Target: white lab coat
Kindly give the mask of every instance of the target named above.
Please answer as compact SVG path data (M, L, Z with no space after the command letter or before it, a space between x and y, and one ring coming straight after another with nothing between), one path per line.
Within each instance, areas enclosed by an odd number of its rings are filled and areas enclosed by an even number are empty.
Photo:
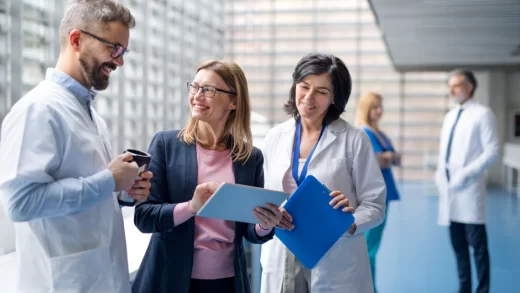
M337 292L342 293L352 292L359 293L369 293L374 292L364 232L380 224L385 216L386 187L369 139L363 131L350 125L341 118L328 125L308 165L308 175L313 175L330 189L342 191L348 198L355 211L354 215L357 228L355 235L349 236L346 232L312 270L311 281L311 293ZM264 163L265 188L283 191L282 180L286 171L290 168L296 127L294 118L270 130L265 140ZM261 257L262 272L261 293L281 293L284 272L285 254L285 247L279 239L275 238L262 246Z
M115 194L105 194L91 207L81 212L55 217L44 217L15 223L17 250L17 292L24 293L103 293L130 293L130 287L125 238L122 214ZM12 182L22 179L36 183L48 183L59 182L63 185L78 183L61 179L70 178L84 178L100 172L105 169L112 156L106 125L96 112L92 110L93 122L88 113L75 96L56 83L45 80L17 103L3 121L2 130L2 168L0 175L4 205L9 206L9 198L15 195L17 191ZM70 204L64 201L62 205Z
M498 157L499 144L496 136L495 117L489 108L482 105L471 99L462 105L463 110L454 131L451 148L449 166L446 165L445 160L450 133L460 107L459 105L446 114L441 132L439 155L435 179L439 195L439 205L438 224L444 226L449 225L450 221L469 224L484 224L486 220L486 171ZM446 170L448 166L450 174L450 182L447 181Z

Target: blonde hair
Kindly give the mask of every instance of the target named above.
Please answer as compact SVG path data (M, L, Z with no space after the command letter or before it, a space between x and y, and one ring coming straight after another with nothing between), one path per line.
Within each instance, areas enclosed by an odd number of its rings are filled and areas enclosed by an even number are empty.
M228 143L229 139L233 139L230 142L231 153L233 157L233 161L247 161L250 157L253 149L251 128L250 124L251 116L251 109L247 81L244 73L240 67L235 63L217 60L210 60L201 64L198 68L196 72L204 69L209 70L219 75L230 89L230 91L235 92L236 104L236 110L232 110L227 119L222 137L219 142L224 142ZM193 144L199 139L198 134L198 120L190 117L187 124L179 134L179 138L187 144Z
M382 96L380 94L373 92L367 92L360 96L357 107L356 118L356 126L359 127L367 125L377 129L377 125L373 124L370 120L370 112L372 107L377 100L382 100Z

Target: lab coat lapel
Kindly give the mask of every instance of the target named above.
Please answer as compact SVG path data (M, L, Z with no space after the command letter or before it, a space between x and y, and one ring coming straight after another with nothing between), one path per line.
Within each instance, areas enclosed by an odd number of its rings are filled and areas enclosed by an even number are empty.
M310 163L309 164L316 158L319 157L322 152L335 141L337 137L336 133L344 131L345 129L344 125L340 124L341 120L339 119L338 119L327 126L324 131L323 135L315 149L313 156Z

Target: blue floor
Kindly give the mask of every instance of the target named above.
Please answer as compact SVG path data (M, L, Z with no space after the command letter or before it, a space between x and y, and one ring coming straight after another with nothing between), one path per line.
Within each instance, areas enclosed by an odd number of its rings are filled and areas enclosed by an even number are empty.
M422 185L406 184L400 188L402 201L391 203L387 225L383 237L381 248L377 257L377 285L378 293L454 293L458 288L457 272L455 260L449 239L447 227L441 227L436 224L438 207L438 199L434 194L434 189L425 189ZM487 212L488 223L487 227L491 265L491 293L520 293L520 202L514 194L498 189L489 189ZM473 286L476 287L475 269L473 264Z

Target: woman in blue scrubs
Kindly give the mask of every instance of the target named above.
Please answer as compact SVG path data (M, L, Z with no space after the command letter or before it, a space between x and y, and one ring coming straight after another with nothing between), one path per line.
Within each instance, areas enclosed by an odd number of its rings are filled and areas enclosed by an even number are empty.
M399 195L396 186L391 167L400 165L401 155L394 150L390 139L379 129L379 123L383 114L382 95L372 92L368 92L361 96L358 103L356 119L356 125L364 130L370 139L379 164L387 187L386 208L386 215L388 215L389 209L388 201L399 200ZM382 224L366 232L365 233L374 286L375 288L375 263L377 251L379 250L383 232L386 222L386 217Z

